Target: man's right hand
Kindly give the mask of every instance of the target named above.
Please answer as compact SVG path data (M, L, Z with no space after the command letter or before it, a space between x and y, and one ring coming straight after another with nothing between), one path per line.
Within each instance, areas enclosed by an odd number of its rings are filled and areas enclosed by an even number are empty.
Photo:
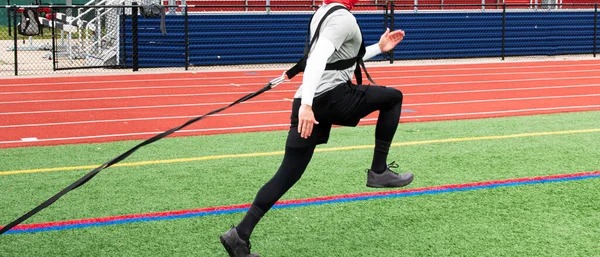
M311 135L314 125L319 123L315 118L312 110L312 106L306 104L302 104L300 107L299 112L299 116L298 133L300 133L301 137L305 139L306 139Z

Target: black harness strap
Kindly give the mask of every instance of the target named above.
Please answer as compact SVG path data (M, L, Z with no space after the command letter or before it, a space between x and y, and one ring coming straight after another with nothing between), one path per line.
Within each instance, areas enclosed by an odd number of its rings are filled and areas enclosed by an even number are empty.
M316 27L315 33L312 39L309 44L310 32L310 26L314 17L314 13L308 24L308 31L306 36L306 40L303 57L301 58L299 62L286 72L287 78L291 79L297 75L305 70L306 64L310 50L319 37L321 27L324 22L329 15L338 10L344 9L347 10L344 6L334 6L328 10L318 24L317 29Z
M226 106L212 111L204 115L194 118L179 126L168 130L160 134L154 136L144 141L122 154L96 168L52 197L30 211L0 229L0 235L6 232L52 204L68 192L86 183L101 171L123 160L132 154L140 148L146 145L150 144L163 138L208 116L218 113L235 105L250 99L263 93L275 87L284 81L282 76L281 78L277 78L268 83L265 87L253 93L247 95Z
M310 31L310 26L314 17L314 13L308 24L308 29L304 51L304 55L299 62L286 72L287 77L291 79L305 70L308 57L311 48L319 38L322 25L328 16L338 10L344 10L348 11L348 9L343 6L332 6L324 15L318 24L312 39L309 45ZM362 79L361 66L364 71L368 79L371 83L376 84L369 75L364 64L363 58L366 52L366 49L364 41L364 37L362 37L362 29L361 31L362 42L359 51L359 52L355 58L340 60L333 63L326 64L325 70L344 70L352 67L356 65L354 73L358 85L362 84Z

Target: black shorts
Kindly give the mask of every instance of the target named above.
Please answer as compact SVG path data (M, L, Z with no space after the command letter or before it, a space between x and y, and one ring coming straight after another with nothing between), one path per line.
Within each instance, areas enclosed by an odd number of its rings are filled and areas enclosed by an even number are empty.
M298 114L301 103L301 99L297 98L293 100L291 119L291 124L286 143L286 146L293 147L307 147L327 143L332 125L350 126L353 127L357 125L362 118L377 110L384 110L394 107L399 101L401 104L403 96L400 90L381 86L357 85L349 83L345 83L337 86L333 89L319 96L314 98L312 108L316 119L319 123L314 126L310 137L306 139L302 138L298 132Z

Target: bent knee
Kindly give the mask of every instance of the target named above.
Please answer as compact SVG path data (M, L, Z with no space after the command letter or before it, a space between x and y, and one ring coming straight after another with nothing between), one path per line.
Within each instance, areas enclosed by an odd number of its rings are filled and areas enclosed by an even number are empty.
M390 96L391 96L393 102L398 104L402 104L403 98L403 94L400 90L393 88L388 88L390 92Z

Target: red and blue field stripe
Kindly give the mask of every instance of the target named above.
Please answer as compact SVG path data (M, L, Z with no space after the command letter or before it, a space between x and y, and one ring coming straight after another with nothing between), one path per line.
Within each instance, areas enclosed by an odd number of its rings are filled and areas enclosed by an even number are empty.
M406 197L447 193L506 187L541 184L559 182L600 178L600 171L576 173L513 179L488 181L462 184L456 184L410 189L375 192L370 192L303 199L280 201L272 209L291 208L358 201L389 198ZM113 225L142 222L190 218L214 215L222 215L247 211L250 204L211 207L187 210L115 216L54 222L19 225L4 234L14 234L64 230Z

